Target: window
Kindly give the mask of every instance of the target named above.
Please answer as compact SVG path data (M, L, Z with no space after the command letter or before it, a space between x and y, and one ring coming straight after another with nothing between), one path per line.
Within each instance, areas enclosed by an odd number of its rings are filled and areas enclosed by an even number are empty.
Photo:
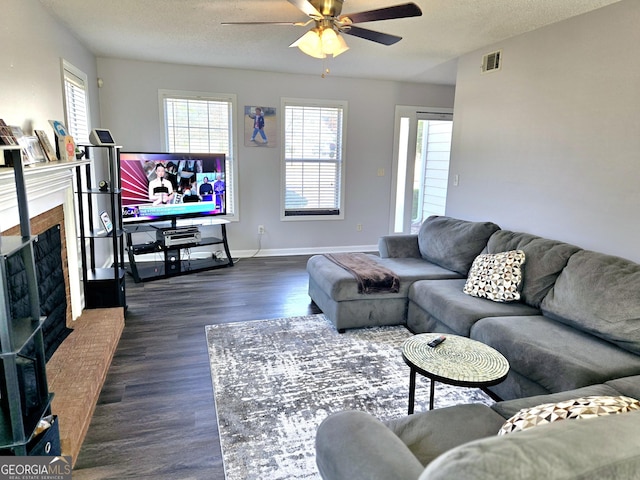
M62 60L62 64L64 91L65 113L66 116L65 121L68 132L72 136L77 144L89 144L89 126L87 77L88 76L65 60Z
M449 170L449 165L453 122L450 115L444 114L429 115L419 112L413 187L413 199L411 225L411 233L418 233L420 227L424 220L432 215L444 215L445 211Z
M347 106L345 102L331 102L289 99L283 99L283 109L284 113L283 126L284 145L283 154L283 219L317 219L321 218L340 219L344 217L343 207L344 143L344 129Z
M180 92L161 90L159 94L164 124L163 132L165 145L168 152L183 153L224 153L226 157L227 191L227 215L236 217L236 197L237 187L236 162L234 121L233 114L236 102L236 95L189 92Z
M453 122L451 109L426 109L418 107L397 106L396 113L395 154L394 162L396 174L395 197L395 207L392 212L392 233L417 233L422 223L429 215L445 215L449 170L449 162Z

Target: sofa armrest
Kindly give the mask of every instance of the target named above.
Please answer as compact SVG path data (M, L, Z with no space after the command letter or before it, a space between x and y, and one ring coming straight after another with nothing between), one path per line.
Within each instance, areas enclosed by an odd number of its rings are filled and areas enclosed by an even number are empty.
M355 411L343 411L330 416L319 426L316 437L316 460L320 474L324 480L383 480L396 479L416 480L425 469L403 442L388 428L381 422L367 413Z
M640 425L640 410L626 413L605 415L596 418L563 420L517 432L470 442L447 452L436 459L424 471L419 480L483 480L516 479L523 480L554 479L573 480L598 479L636 479L640 470L640 455L638 451L638 429Z
M378 244L379 253L382 258L421 258L418 241L418 235L406 235L389 235L383 236L379 239Z

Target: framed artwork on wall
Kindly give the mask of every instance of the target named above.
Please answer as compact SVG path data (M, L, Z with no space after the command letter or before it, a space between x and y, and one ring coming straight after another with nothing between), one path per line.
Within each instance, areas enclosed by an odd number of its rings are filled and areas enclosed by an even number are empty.
M245 135L245 146L250 147L275 147L277 144L277 113L275 107L252 106L244 106L244 113Z

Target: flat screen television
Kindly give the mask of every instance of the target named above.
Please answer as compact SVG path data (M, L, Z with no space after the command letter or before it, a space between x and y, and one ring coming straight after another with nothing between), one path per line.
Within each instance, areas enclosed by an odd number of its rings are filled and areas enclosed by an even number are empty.
M181 218L203 217L226 214L226 192L225 153L168 153L146 152L120 152L120 168L122 196L122 223L127 223L175 220Z

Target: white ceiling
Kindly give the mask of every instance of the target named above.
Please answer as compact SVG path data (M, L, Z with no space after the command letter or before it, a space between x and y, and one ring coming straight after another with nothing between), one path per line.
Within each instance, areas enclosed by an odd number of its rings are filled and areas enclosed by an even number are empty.
M403 40L392 46L385 46L345 34L350 51L326 62L309 57L289 45L312 27L280 26L276 25L224 26L221 22L278 21L292 22L305 21L307 16L286 0L38 0L64 25L97 56L171 63L319 75L325 66L329 68L332 76L338 76L449 84L455 84L457 58L461 55L529 31L614 3L620 0L415 0L424 14L420 17L358 24L363 27L402 36ZM404 3L410 0L345 0L342 14L352 13Z

